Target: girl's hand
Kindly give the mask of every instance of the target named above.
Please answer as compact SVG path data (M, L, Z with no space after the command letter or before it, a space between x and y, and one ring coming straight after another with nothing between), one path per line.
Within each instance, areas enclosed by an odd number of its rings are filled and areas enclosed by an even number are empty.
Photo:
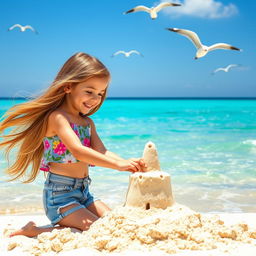
M145 164L142 159L130 158L132 159L124 160L119 160L118 163L118 170L123 171L129 171L134 173L135 172L143 172L144 170Z
M139 164L139 168L140 170L138 171L142 172L146 172L147 170L147 166L142 158L130 158L132 159L128 159L130 160L137 164Z

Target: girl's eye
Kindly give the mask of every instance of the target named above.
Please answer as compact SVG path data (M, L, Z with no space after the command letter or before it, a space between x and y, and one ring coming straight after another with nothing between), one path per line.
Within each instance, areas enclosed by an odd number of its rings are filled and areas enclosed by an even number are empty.
M92 92L90 91L84 91L88 94L92 94Z
M103 97L103 94L97 94L101 97Z

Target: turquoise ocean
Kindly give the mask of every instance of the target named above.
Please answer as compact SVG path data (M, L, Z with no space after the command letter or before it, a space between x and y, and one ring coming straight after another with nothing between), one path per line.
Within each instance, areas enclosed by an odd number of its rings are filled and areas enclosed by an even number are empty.
M149 141L155 142L157 148L162 170L170 174L174 197L177 202L188 206L197 211L214 213L219 212L256 212L256 100L234 99L107 99L100 110L92 116L97 128L98 133L107 148L125 158L138 157L142 156L145 144ZM19 213L32 213L43 212L42 203L42 192L44 180L44 173L40 174L34 183L24 184L18 181L12 182L6 182L7 177L4 172L7 165L3 152L0 152L0 188L1 192L0 209L0 214ZM115 207L124 203L129 181L129 173L97 167L92 167L89 172L92 179L91 189L95 196L99 198L111 207ZM25 100L16 99L0 99L0 117L10 107Z

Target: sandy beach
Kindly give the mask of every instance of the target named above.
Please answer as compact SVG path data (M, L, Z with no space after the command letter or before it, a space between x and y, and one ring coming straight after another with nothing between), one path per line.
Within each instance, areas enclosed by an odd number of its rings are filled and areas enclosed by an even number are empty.
M7 256L16 255L24 256L27 255L74 255L78 253L85 255L141 255L181 255L198 256L202 255L213 256L231 255L256 256L256 213L237 213L203 214L197 213L185 206L176 203L172 206L164 210L153 208L146 211L141 209L129 207L117 207L109 214L100 219L91 226L90 230L82 233L73 232L69 229L60 230L56 230L50 233L44 233L35 238L29 238L22 236L18 236L10 238L7 237L8 233L14 229L21 227L32 219L37 225L46 225L50 223L45 215L8 215L0 217L1 237L1 255Z

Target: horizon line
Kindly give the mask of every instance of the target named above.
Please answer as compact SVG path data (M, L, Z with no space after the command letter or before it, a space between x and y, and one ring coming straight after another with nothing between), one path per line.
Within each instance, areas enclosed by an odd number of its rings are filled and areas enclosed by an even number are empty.
M209 97L205 96L207 97L107 97L106 100L156 100L160 99L167 100L171 100L188 99L192 99L190 100L197 99L206 99L204 100L211 99L241 99L241 100L245 99L252 100L256 100L256 97L225 97L227 96L221 97ZM32 99L32 97L11 97L5 96L7 97L0 97L0 101L2 99L7 99L5 100L11 99L15 100L16 99Z

